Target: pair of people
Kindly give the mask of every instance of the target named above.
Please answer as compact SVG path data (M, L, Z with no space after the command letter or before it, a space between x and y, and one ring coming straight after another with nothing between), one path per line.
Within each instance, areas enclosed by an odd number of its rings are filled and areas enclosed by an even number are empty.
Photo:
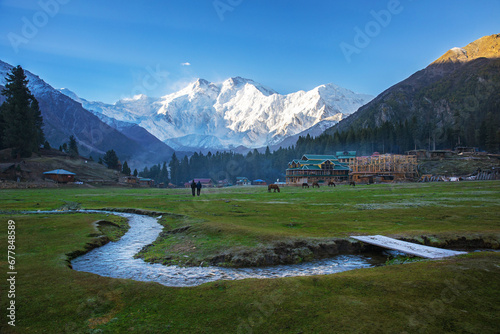
M200 181L199 180L196 184L194 180L193 180L191 184L192 194L194 197L195 195L195 190L197 194L199 196L200 196L202 185Z

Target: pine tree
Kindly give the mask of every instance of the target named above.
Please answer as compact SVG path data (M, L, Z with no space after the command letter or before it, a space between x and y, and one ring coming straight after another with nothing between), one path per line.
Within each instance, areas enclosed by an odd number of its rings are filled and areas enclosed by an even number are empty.
M117 156L115 151L112 149L107 151L103 158L103 162L107 165L108 169L117 169L119 162L119 160Z
M125 175L129 176L131 174L131 170L128 165L127 161L124 161L122 168L122 173Z
M29 157L32 152L36 152L44 141L44 136L42 128L43 124L43 119L40 112L38 102L27 87L28 83L23 69L19 66L13 68L11 73L7 74L5 87L1 93L6 99L1 108L1 117L0 134L2 138L1 143L2 147L10 147L14 156Z
M178 185L180 181L179 178L179 173L180 163L177 157L176 156L175 152L174 152L169 163L170 171L170 179L173 184Z
M79 153L77 143L75 138L72 134L69 139L68 148L68 152L71 157L75 157L79 156Z

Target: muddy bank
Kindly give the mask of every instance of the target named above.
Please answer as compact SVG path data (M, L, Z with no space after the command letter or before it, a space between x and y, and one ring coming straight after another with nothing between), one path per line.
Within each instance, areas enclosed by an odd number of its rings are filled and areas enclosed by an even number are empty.
M365 244L344 239L334 239L336 240L324 241L300 240L284 242L278 242L267 247L234 252L229 252L218 255L206 260L211 265L233 267L254 267L274 265L294 264L332 257L338 255L370 253L377 252L379 249L371 245Z
M211 265L235 267L244 267L263 266L283 264L293 264L332 257L337 255L360 254L372 254L381 253L386 249L350 239L337 239L328 241L315 241L303 240L291 242L280 242L263 249L243 251L232 253L230 252L219 255L207 260ZM439 239L434 236L424 236L416 238L409 238L401 237L396 239L434 247L470 251L481 249L500 249L500 245L499 241L491 238L481 237L469 237L461 236L451 239Z
M240 268L247 267L260 267L264 266L296 264L333 257L339 255L357 255L369 253L380 253L384 250L375 246L359 242L352 239L325 239L317 240L307 239L279 241L259 247L239 249L230 249L221 253L209 255L205 257L196 257L190 256L181 252L176 254L166 251L164 256L158 257L148 258L146 254L154 245L159 243L163 240L179 234L185 238L190 232L191 226L185 226L171 230L162 231L156 241L145 246L137 253L136 258L142 258L151 263L160 263L166 265L181 265L186 267L205 265Z

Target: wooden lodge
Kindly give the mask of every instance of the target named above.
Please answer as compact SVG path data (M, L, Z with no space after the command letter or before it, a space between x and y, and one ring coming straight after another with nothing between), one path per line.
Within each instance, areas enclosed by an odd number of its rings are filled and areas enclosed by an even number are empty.
M57 170L48 171L43 173L45 178L50 179L54 181L59 183L63 183L74 182L76 174L63 169L55 169Z
M333 155L318 155L304 154L301 159L290 161L286 170L286 181L287 185L300 185L304 183L308 183L311 184L315 182L322 183L346 181L349 177L350 168L348 167L346 163L341 163L337 157ZM350 156L345 158L350 160Z
M236 185L240 186L244 186L251 185L251 183L249 179L245 177L236 177Z
M144 186L154 187L155 185L155 180L150 178L139 178L139 185Z
M261 179L255 179L257 180L253 180L252 183L254 185L267 185L266 181Z

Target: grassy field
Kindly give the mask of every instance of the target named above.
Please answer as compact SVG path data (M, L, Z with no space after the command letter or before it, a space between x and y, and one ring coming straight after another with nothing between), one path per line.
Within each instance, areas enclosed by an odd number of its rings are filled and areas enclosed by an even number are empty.
M16 327L8 326L6 314L9 285L5 278L0 283L0 307L3 311L0 326L1 333L119 333L123 332L144 333L310 333L449 332L496 333L500 327L500 254L489 252L475 253L451 259L419 262L358 270L333 275L293 278L215 282L192 288L169 288L158 284L108 278L71 270L67 265L67 253L82 250L102 232L115 239L117 231L125 229L123 220L102 214L20 215L19 210L41 210L79 207L88 209L109 208L133 208L173 213L180 216L166 216L164 222L168 230L190 225L188 231L160 240L148 256L186 254L199 259L227 249L251 249L282 240L342 238L352 234L378 234L419 238L423 235L443 240L459 236L488 239L498 244L500 231L500 182L450 183L378 185L313 189L284 188L281 193L269 193L261 187L202 190L202 196L193 198L189 190L137 189L88 189L68 188L45 190L0 190L1 215L0 246L7 253L7 221L16 221ZM113 221L123 228L103 223L99 232L93 222L103 219ZM7 276L8 264L4 255L0 264L3 277Z

